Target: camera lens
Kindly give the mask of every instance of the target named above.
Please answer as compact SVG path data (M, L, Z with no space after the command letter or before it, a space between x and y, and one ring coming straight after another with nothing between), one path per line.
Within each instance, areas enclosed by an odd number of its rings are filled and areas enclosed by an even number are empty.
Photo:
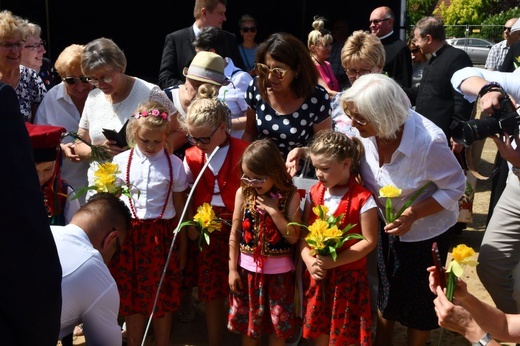
M462 129L462 138L465 145L467 146L471 145L475 141L480 140L492 135L497 134L501 132L499 121L494 117L491 116L480 119L476 119L468 121L465 123Z

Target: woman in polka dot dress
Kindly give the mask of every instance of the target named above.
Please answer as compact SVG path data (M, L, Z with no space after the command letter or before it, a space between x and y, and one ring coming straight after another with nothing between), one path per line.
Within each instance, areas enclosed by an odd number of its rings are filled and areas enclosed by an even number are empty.
M318 73L312 61L305 45L299 39L288 33L275 33L262 43L257 50L255 67L257 76L253 80L246 91L246 100L248 104L246 128L242 138L250 142L258 138L268 137L275 141L285 160L291 149L305 146L312 138L314 134L322 130L330 130L332 127L330 99L325 89L318 84Z

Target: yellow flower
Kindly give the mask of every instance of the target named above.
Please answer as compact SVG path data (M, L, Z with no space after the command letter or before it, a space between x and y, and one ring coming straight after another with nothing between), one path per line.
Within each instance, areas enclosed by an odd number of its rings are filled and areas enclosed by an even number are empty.
M459 278L462 276L465 266L468 265L474 267L479 263L471 257L475 255L475 251L470 247L469 247L464 244L460 244L452 250L452 261L450 262L446 271L449 273L448 278L446 294L447 298L452 301L456 283L456 277Z
M204 204L198 207L196 215L195 214L194 219L198 222L201 229L211 233L216 230L221 230L222 224L219 220L216 220L216 215L211 205L205 202Z
M382 198L382 197L391 198L399 197L401 195L402 191L402 190L396 187L391 185L389 185L382 187L379 191L379 197Z
M88 186L77 190L74 198L77 198L88 190L96 190L97 193L105 192L117 195L117 196L124 195L131 197L130 190L130 186L125 184L116 185L117 180L115 175L119 173L119 167L117 164L110 162L104 162L99 164L98 168L94 174L95 177L93 186Z
M385 211L385 219L387 224L391 223L401 216L401 215L425 189L430 182L427 182L402 206L400 210L394 213L394 209L392 203L391 198L399 197L403 191L395 186L389 185L385 186L379 189L379 198L386 198Z
M323 217L328 214L329 210L328 207L327 207L323 205L318 205L313 208L312 209L315 215L322 219L326 219Z

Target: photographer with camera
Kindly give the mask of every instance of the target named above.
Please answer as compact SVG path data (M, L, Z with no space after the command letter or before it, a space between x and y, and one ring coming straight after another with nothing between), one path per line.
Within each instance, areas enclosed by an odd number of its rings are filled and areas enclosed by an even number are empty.
M477 271L480 280L492 298L497 308L507 313L520 313L520 298L514 295L514 279L512 274L520 260L520 187L519 179L520 173L520 139L518 133L520 122L520 117L516 111L516 104L515 99L520 99L520 79L518 73L507 73L467 67L456 72L451 79L453 87L471 102L475 101L479 97L479 102L482 110L490 115L490 117L472 121L462 124L464 128L458 139L467 146L471 145L474 141L490 137L495 143L502 158L508 161L510 168L506 186L497 203L485 232L480 249Z

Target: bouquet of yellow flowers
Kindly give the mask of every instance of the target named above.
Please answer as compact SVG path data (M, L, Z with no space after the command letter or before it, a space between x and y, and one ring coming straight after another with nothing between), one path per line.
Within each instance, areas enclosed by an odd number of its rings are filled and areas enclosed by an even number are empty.
M130 186L123 184L117 185L116 174L120 173L119 167L116 163L108 162L100 163L98 168L94 174L95 178L94 185L88 186L75 191L75 195L73 199L77 198L89 190L96 190L96 192L107 192L118 196L122 195L131 196L130 191Z
M292 224L307 228L309 232L305 238L307 243L311 249L311 256L316 254L325 256L330 255L336 262L337 254L337 250L347 241L351 239L365 239L362 235L357 233L347 234L349 230L357 225L348 224L344 229L339 229L338 227L343 217L343 213L337 217L328 214L330 209L323 205L318 205L311 210L319 217L313 222L313 224L308 227L294 222L289 223L288 226Z
M209 203L204 203L197 208L197 212L194 216L193 221L186 221L181 224L181 227L191 225L196 225L199 229L199 238L198 245L201 252L203 239L208 246L210 243L210 234L214 232L215 230L220 231L222 227L222 220L217 217L212 207Z
M392 203L391 198L395 198L401 196L402 190L394 186L390 185L384 186L379 191L379 198L386 198L385 213L385 219L387 224L391 223L401 216L401 215L415 200L419 195L423 192L430 182L427 182L417 191L415 193L395 214L394 209Z

